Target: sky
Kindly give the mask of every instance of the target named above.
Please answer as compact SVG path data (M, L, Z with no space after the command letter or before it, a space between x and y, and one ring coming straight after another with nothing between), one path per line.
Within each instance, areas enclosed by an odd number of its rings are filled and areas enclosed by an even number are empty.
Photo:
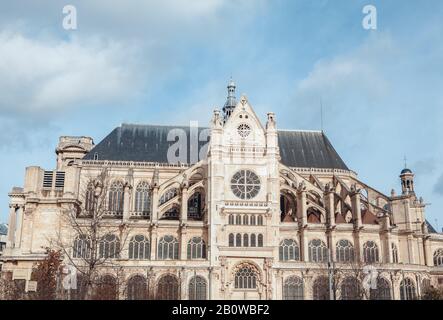
M443 2L439 0L418 1L376 0L201 0L105 1L27 1L2 1L0 13L0 126L3 132L0 141L0 221L8 222L8 192L15 186L23 186L25 167L35 165L49 170L55 167L55 148L61 135L92 136L96 144L120 123L165 124L187 125L195 119L203 126L207 126L213 110L222 106L226 98L226 86L231 75L237 85L237 96L244 93L259 116L264 120L268 111L275 111L278 129L321 129L321 104L323 111L323 129L346 164L357 173L360 180L388 195L393 188L400 193L399 174L407 158L407 166L415 172L415 191L428 205L426 212L429 221L440 230L443 226L443 108ZM363 29L363 7L369 4L377 8L377 29ZM64 5L74 5L77 15L77 30L63 29Z

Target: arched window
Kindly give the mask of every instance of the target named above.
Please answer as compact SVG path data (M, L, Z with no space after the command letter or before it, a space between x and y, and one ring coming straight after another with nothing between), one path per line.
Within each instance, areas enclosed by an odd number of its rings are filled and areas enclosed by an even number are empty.
M124 199L124 186L122 182L121 181L117 181L113 183L112 184L109 191L109 205L108 209L109 209L111 215L122 215L123 213Z
M230 233L232 234L229 234L229 247L234 247L234 234Z
M397 246L393 243L391 243L392 255L392 262L394 263L398 263L399 261L398 255L398 251Z
M403 300L414 300L417 298L416 295L416 290L415 286L413 282L410 278L406 278L402 280L400 284L400 299Z
M364 243L363 248L364 262L369 263L374 263L379 262L379 252L377 244L373 241L368 241Z
M339 240L336 245L336 258L337 262L353 262L354 260L354 248L351 242L347 240Z
M120 242L117 236L116 236L112 234L107 234L101 238L99 242L99 257L102 258L116 258L119 256L120 250Z
M434 266L443 266L443 249L439 249L435 251L433 255Z
M229 217L229 224L232 225L234 224L234 215L230 214Z
M178 195L178 189L176 188L171 188L162 194L162 195L159 200L159 205L161 205L167 202L172 199Z
M257 219L258 223L257 224L261 226L262 224L263 226L263 216L261 215L259 215Z
M77 273L77 285L76 289L71 289L71 293L70 296L71 300L85 300L86 295L87 291L87 278L81 273Z
M329 300L329 283L328 278L323 276L320 276L315 279L313 286L313 299L316 300Z
M187 250L188 250L187 255L188 260L192 259L206 259L206 247L205 243L201 237L193 237L188 243Z
M236 225L241 225L241 215L236 215Z
M132 237L129 243L129 259L144 260L149 260L150 258L150 243L148 239L144 236L142 235L134 235L136 236Z
M347 277L342 281L341 288L341 300L361 300L360 293L359 283L357 279L353 277Z
M242 245L242 238L241 234L236 234L236 247L241 247Z
M300 258L299 248L296 241L292 239L285 239L280 242L279 251L279 257L280 261L291 261L289 260L298 261Z
M91 243L89 238L85 235L78 235L74 241L73 250L73 258L81 258L85 259L90 257L91 247Z
M255 289L257 285L256 273L254 271L252 267L247 266L243 266L238 270L237 271L235 275L235 288L238 289Z
M131 277L128 281L127 286L127 300L146 300L148 295L147 294L147 284L146 279L144 276L140 275L136 275Z
M136 216L140 216L149 218L150 217L151 205L151 199L150 195L149 184L145 181L138 184L135 193L135 207L134 207Z
M259 247L263 247L263 236L262 234L258 234L257 239L257 246Z
M167 236L162 237L158 243L158 259L161 260L174 260L178 259L179 253L179 244L176 238L170 235L165 235Z
M422 296L424 292L425 294L426 292L426 291L430 289L431 285L431 280L426 278L422 280L421 288Z
M295 276L291 276L285 280L283 287L283 300L303 300L304 295L303 294L303 280L299 277Z
M244 234L243 237L243 245L244 247L248 247L249 245L249 238L248 234Z
M256 219L255 215L251 215L250 222L251 225L256 225Z
M157 289L157 294L156 296L157 300L178 300L179 298L179 287L177 278L172 275L163 275L158 282Z
M193 220L202 220L203 214L202 215L203 210L202 201L202 195L200 192L196 192L189 198L188 203L188 219Z
M246 215L243 215L243 225L249 225L249 222L248 215L244 214Z
M189 300L206 300L207 298L207 285L206 281L203 277L199 276L195 276L191 278L189 285Z
M370 289L370 299L373 300L391 300L391 289L388 281L382 277L378 277L377 281L377 285L376 289Z
M95 189L93 183L89 183L86 191L85 198L85 209L86 213L90 215L92 214L94 210L95 198Z
M250 244L251 247L256 247L256 236L255 234L251 234L250 241L251 239Z
M106 275L101 277L100 277L97 285L94 294L93 300L115 300L117 299L118 291L117 282L115 277L110 275Z
M325 243L319 239L314 239L309 242L308 246L309 252L309 260L312 262L327 262L328 260L328 251L327 247Z

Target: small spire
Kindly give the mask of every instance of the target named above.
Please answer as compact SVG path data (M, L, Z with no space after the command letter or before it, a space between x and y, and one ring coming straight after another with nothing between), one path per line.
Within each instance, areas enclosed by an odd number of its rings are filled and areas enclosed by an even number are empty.
M226 121L232 113L237 103L235 95L235 92L236 86L232 78L233 77L231 77L227 87L228 91L228 94L227 99L223 108L224 118L225 123Z

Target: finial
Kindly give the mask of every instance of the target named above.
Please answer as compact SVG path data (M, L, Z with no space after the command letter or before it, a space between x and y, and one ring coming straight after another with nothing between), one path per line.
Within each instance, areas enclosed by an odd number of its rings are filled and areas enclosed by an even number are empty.
M407 168L407 158L405 154L404 159L404 168Z

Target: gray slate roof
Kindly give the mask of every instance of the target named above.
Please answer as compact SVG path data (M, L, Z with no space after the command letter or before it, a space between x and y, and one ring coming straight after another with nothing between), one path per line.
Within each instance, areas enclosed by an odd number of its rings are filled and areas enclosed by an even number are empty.
M90 151L83 159L89 160L93 160L96 153L99 160L126 161L137 161L167 163L167 152L170 146L177 141L168 141L167 137L169 132L174 129L183 129L186 133L188 143L187 145L188 163L190 162L189 157L191 145L190 140L190 128L185 126L131 125L133 124L124 124L116 128ZM335 150L323 132L317 131L284 131L278 131L278 139L282 163L291 167L325 168L349 170L346 165ZM198 146L199 150L208 141L199 141ZM198 128L199 134L203 130L207 130L207 128Z

